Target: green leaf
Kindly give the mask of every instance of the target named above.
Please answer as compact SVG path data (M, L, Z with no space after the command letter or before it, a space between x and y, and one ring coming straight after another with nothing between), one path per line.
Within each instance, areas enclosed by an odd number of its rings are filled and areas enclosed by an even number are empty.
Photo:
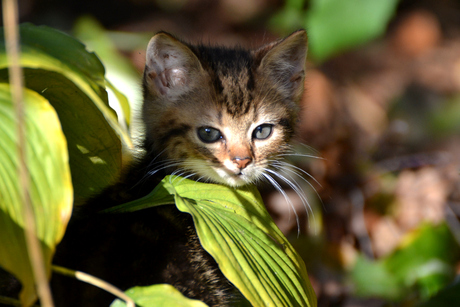
M355 294L359 296L370 297L376 296L396 300L402 297L402 296L406 290L402 285L399 279L389 272L382 262L372 261L360 255L357 260L351 275L355 288Z
M193 217L196 229L202 245L215 259L224 275L233 283L254 306L268 305L275 306L316 306L316 298L309 281L305 266L303 261L277 227L263 205L260 195L255 187L249 186L235 189L221 185L201 183L175 176L167 176L155 190L143 199L116 207L111 212L118 212L134 211L153 206L171 203L172 199L168 194L172 195L179 210L190 213Z
M314 58L320 61L324 60L332 55L344 50L363 43L384 33L387 23L394 13L398 0L373 1L365 0L312 0L311 7L307 14L305 26L309 33L310 52Z
M43 69L60 73L71 81L83 92L89 97L102 113L107 121L127 146L132 147L132 143L128 134L121 127L118 123L115 112L109 106L105 89L104 68L96 55L87 51L84 45L77 40L61 32L45 26L35 26L28 24L24 24L20 26L21 45L21 53L20 66L28 68ZM0 68L9 66L8 65L4 51L0 53ZM0 38L0 50L5 50L3 32Z
M30 25L21 25L21 64L24 68L25 84L27 88L32 89L47 99L57 111L65 135L67 139L73 185L75 190L75 205L80 204L88 197L114 181L120 171L122 158L120 137L122 129L118 124L114 112L108 107L107 94L105 90L104 69L98 58L93 54L88 52L80 42L58 31L45 27L37 27ZM8 82L8 75L3 38L0 38L0 82Z
M416 286L422 297L426 298L432 295L452 280L454 273L454 266L459 259L460 255L460 248L447 225L445 223L438 225L427 224L423 225L413 232L403 241L403 245L390 256L384 260L385 265L390 272L400 280L405 286Z
M125 293L134 300L137 306L144 307L159 307L163 306L167 307L171 306L184 307L206 307L207 305L201 301L189 299L171 285L165 284L158 284L158 285L143 287L134 287L126 291ZM109 306L112 307L127 307L126 303L118 299Z
M104 64L106 71L106 79L111 81L108 86L117 98L120 108L117 110L118 114L122 113L128 124L130 124L130 101L133 109L139 109L142 101L142 91L140 90L139 83L141 76L126 57L120 54L119 50L132 51L135 49L145 48L151 38L151 34L146 34L119 32L112 32L105 30L101 24L93 18L88 16L85 16L78 19L73 30L75 36L86 44L87 48L95 51L101 59ZM122 38L116 38L122 34ZM112 88L111 84L115 85ZM126 46L131 43L132 45ZM124 96L128 97L127 100Z
M62 132L59 120L55 111L45 98L30 90L24 90L26 134L26 161L30 178L29 192L36 222L36 233L42 247L46 270L50 272L51 259L56 245L62 238L72 210L72 195L73 191L68 163L68 157L66 140ZM18 165L16 122L9 85L1 83L0 88L0 234L0 265L13 274L23 283L23 289L21 295L21 300L23 304L29 305L36 299L34 282L24 236L24 225L22 200L20 194L19 178L17 173Z
M400 247L392 254L378 261L372 261L359 257L351 275L355 285L357 294L364 296L375 296L389 298L395 300L407 297L407 292L416 291L418 295L425 299L433 295L452 280L454 272L454 267L460 256L460 248L446 224L441 224L437 226L426 224L407 236Z

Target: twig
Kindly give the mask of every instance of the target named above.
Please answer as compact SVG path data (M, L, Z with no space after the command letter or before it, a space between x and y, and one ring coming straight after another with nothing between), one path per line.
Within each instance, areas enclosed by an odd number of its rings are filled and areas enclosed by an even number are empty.
M57 273L74 278L100 288L108 292L125 301L128 307L135 307L135 302L121 290L114 286L98 278L83 272L71 270L66 268L55 265L53 265L52 270Z
M18 144L17 142L19 187L23 206L23 213L26 245L30 260L38 295L42 306L46 307L50 307L54 306L46 274L41 247L36 234L36 224L29 193L29 174L26 165L26 157L25 150L26 146L25 127L25 112L23 100L23 79L22 70L19 64L20 47L19 42L18 15L17 0L3 0L3 17L5 28L5 35L6 53L8 58L12 100L14 105L17 122L17 130Z

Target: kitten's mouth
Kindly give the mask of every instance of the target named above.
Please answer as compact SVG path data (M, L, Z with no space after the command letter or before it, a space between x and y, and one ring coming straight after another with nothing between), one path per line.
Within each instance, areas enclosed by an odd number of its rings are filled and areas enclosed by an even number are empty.
M254 178L252 172L250 172L242 170L237 173L225 170L224 171L225 176L221 176L221 177L224 182L224 184L235 187L243 186L251 183L254 182Z
M246 173L242 171L240 171L236 173L226 169L219 168L215 168L214 171L216 172L216 176L213 176L212 180L216 181L229 186L236 187L245 185L249 183L248 177Z

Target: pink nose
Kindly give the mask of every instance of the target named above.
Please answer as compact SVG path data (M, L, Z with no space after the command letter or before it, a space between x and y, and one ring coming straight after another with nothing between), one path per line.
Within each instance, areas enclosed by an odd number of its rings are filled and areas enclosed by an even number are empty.
M252 160L252 159L248 157L242 158L237 157L233 159L233 162L237 165L239 169L243 169L247 167L247 166Z

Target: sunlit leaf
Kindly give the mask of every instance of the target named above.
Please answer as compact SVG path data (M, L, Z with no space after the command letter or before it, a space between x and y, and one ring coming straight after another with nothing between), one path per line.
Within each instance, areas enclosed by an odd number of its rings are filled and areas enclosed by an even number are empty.
M126 50L126 46L117 45L116 36L123 34L122 44L134 41L134 45L129 46L129 48L140 48L144 49L152 35L148 34L111 32L104 29L102 25L96 20L88 16L85 16L78 19L73 30L75 36L79 39L84 42L87 48L96 52L104 64L106 72L106 77L114 86L108 85L115 95L119 104L120 108L115 108L117 111L122 113L128 124L130 124L130 102L133 108L138 110L142 101L142 92L140 86L139 80L141 80L141 76L139 72L135 70L132 64L126 57L121 55L119 49ZM128 97L127 100L124 96Z
M129 136L118 124L115 112L108 105L107 95L105 91L104 68L96 55L86 51L85 46L75 39L63 33L48 27L42 26L37 27L29 24L25 24L20 26L21 46L21 52L20 65L27 68L43 69L60 73L71 81L83 92L88 96L99 109L112 127L120 136L123 142L128 146L132 146ZM0 68L7 67L6 55L2 52L0 55ZM0 49L4 49L4 39L2 34L0 37Z
M179 210L190 213L193 217L194 221L201 244L215 259L224 274L243 294L254 306L270 305L275 306L316 306L316 299L308 278L305 266L303 261L277 227L264 207L260 196L256 188L251 186L235 189L221 185L201 183L174 176L167 176L157 188L150 194L142 199L113 208L113 212L137 211L143 208L170 203L174 200Z
M189 299L171 285L165 284L159 284L157 285L142 287L135 287L128 290L125 293L134 300L137 306L144 307L168 307L172 306L179 307L206 307L207 305L201 301ZM117 299L109 307L125 307L127 306L125 302Z
M49 275L52 256L56 245L62 238L71 212L73 192L68 161L67 144L57 115L54 109L45 98L30 90L24 90L26 133L26 162L30 177L29 193L36 221L36 232L42 248L46 269ZM28 305L35 300L35 291L34 282L24 238L24 228L23 209L18 176L18 161L16 125L16 120L8 84L0 84L0 236L0 265L15 275L22 282L23 286L21 297L22 302Z
M104 69L98 58L93 54L86 51L83 45L73 38L51 28L28 25L22 25L21 30L21 45L22 51L21 64L24 68L25 82L26 87L35 91L47 99L57 112L65 135L67 139L72 177L75 191L75 201L77 205L88 197L114 181L121 167L122 154L120 138L116 132L123 136L122 128L118 124L114 112L108 107L107 94L104 88ZM8 82L8 74L4 43L0 37L0 82Z

